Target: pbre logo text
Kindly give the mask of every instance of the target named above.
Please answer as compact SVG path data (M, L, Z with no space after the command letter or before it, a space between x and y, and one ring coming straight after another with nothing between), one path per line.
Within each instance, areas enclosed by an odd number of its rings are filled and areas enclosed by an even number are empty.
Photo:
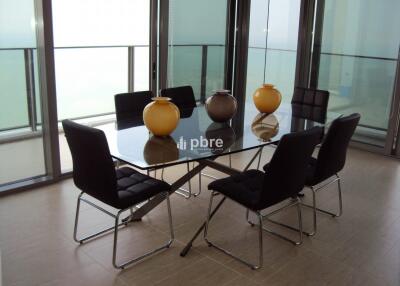
M188 150L188 147L190 150L203 149L222 149L223 147L223 140L220 138L212 138L208 139L203 137L202 135L198 138L185 139L181 136L177 144L178 149L183 150Z

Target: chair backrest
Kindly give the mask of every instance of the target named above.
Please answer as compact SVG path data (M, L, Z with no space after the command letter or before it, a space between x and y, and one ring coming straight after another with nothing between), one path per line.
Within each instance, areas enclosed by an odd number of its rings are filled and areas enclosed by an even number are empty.
M360 114L355 113L348 116L338 118L333 121L323 141L318 154L314 177L314 181L318 183L334 175L338 172L342 170L345 164L348 146L360 119Z
M75 185L84 192L106 203L117 199L116 175L114 165L110 153L107 141L104 132L98 129L93 128L78 124L69 120L63 120L62 123L66 138L72 155L73 163L73 177Z
M183 86L179 87L176 87L164 89L161 90L161 96L171 98L172 102L180 109L188 108L192 108L196 107L196 102L193 90L191 86Z
M320 142L323 129L322 127L314 127L314 128L304 131L288 134L283 136L267 168L267 170L264 176L263 189L260 205L262 206L266 204L275 203L294 196L303 189L305 183L306 173L306 169L316 145Z
M114 97L115 108L117 121L125 120L130 119L133 117L142 117L143 111L146 105L151 102L152 95L152 91L139 91L141 92L124 93L116 94Z
M307 119L321 123L325 123L326 121L327 112L329 97L329 92L324 90L320 90L296 87L294 91L293 97L291 102L292 106L292 116Z

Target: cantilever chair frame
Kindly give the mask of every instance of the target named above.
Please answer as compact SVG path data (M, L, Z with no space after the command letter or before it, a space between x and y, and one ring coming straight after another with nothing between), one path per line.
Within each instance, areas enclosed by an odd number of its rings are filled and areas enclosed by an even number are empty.
M188 183L188 189L181 187L176 191L174 192L177 193L177 194L182 196L186 199L190 199L192 195L192 191L191 180L189 180ZM194 197L197 197L201 192L201 179L199 179L199 190L198 192L193 194ZM191 172L189 162L187 162L186 165L187 173ZM162 168L161 173L161 179L164 180L164 172L165 168ZM154 173L155 171L155 177L157 177L157 171L155 168ZM194 167L194 163L193 161L192 168L193 169Z
M340 217L343 213L343 203L342 199L341 180L340 176L336 173L332 178L331 176L332 179L328 181L325 181L324 184L320 184L313 186L305 186L308 188L312 191L312 197L313 201L312 205L309 205L303 202L302 203L303 206L314 209L313 210L313 230L311 233L307 233L307 235L311 236L315 235L315 234L317 230L317 220L316 216L317 212L323 213L329 215L333 217ZM333 213L329 211L316 207L316 193L324 189L335 182L337 182L338 200L339 209L338 209L337 213Z
M312 191L312 205L306 204L301 199L301 205L313 210L313 228L311 232L302 231L306 236L315 236L317 229L317 212L318 212L334 217L340 217L343 213L343 203L342 199L341 180L340 175L336 174L329 180L325 180L322 185L321 183L313 186L304 186ZM317 199L316 198L317 192L319 192L337 181L338 201L338 211L335 213L316 207L316 203ZM299 231L299 229L295 228L283 223L273 220L267 219L272 223L282 226L295 231Z
M250 262L246 261L238 256L216 244L210 241L208 237L208 230L211 213L212 205L214 197L220 193L212 190L210 197L203 237L205 241L209 247L213 247L240 262L248 266L253 270L260 269L263 265L263 231L278 237L287 241L295 245L299 245L302 244L303 240L302 219L301 204L300 198L291 198L288 204L266 215L262 215L261 211L253 211L257 216L259 225L258 229L259 251L258 264L254 264ZM299 240L295 241L281 234L271 230L263 226L263 218L273 215L279 211L286 209L296 205L298 214ZM250 225L254 226L255 224L249 220L249 210L248 208L233 200L230 200L246 208L246 218ZM229 197L224 196L219 204Z
M119 110L121 109L121 105L120 101L125 97L137 96L140 94L141 97L148 95L148 103L150 103L153 96L151 91L140 91L138 92L131 92L115 94L114 96L114 100L116 112L117 121L120 120L129 119L129 117L125 118L126 114L125 115L126 111ZM178 194L183 196L188 199L191 195L191 183L190 181L188 182L189 186L189 191L183 188L180 188L180 191L176 191ZM155 169L149 170L151 169L147 170L147 175L150 175L150 171L154 171L154 177L157 178L157 169ZM123 163L117 160L117 162L116 167L119 168ZM164 167L161 172L161 179L164 180ZM189 164L187 164L187 172L189 172ZM145 105L146 104L143 104L143 109ZM144 101L143 97L141 101ZM147 104L147 101L144 102ZM140 111L141 115L142 111ZM185 194L188 193L188 195ZM135 110L138 111L140 110Z
M74 232L73 237L75 241L81 244L91 239L110 231L114 232L113 244L113 248L112 263L115 268L120 269L124 269L128 265L139 261L164 249L169 248L172 243L174 239L174 234L173 230L171 209L169 196L169 192L164 192L166 197L168 213L169 220L170 234L170 238L168 242L160 247L157 248L140 256L131 259L122 263L117 263L118 232L120 226L127 226L131 222L135 222L132 220L123 220L120 224L120 215L126 211L130 210L132 213L132 207L126 208L118 211L116 215L110 212L90 201L81 197L86 193L81 192L77 200L77 204L74 227ZM98 210L114 218L115 220L114 226L109 227L95 233L82 238L78 238L78 226L80 210L80 205L81 201L85 202Z
M322 110L322 113L325 114L325 119L323 120L316 120L307 116L301 116L297 118L301 119L305 119L314 121L322 124L326 123L326 115L328 104L329 99L330 95L329 91L317 89L299 87L295 87L293 98L294 97L297 90L302 90L307 91L314 92L314 97L316 93L324 94L326 98L326 106L324 106L324 110ZM261 151L259 154L259 158L257 166L257 169L259 169L262 155L262 152L265 146L261 146L263 147L260 147ZM277 148L275 144L270 144L272 145L267 145L273 148ZM291 104L299 104L298 102L294 102L294 100L292 97L292 100ZM302 105L306 105L308 104L304 104Z
M307 232L302 230L303 234L310 236L315 236L317 229L317 212L318 212L334 217L340 217L343 213L343 206L341 184L341 179L339 175L335 174L331 180L327 180L322 184L318 184L314 186L304 186L312 191L312 205L307 204L299 197L301 205L305 207L313 209L313 228L311 232ZM317 199L316 198L317 192L318 192L324 189L337 181L338 189L337 187L338 193L338 203L339 207L336 213L331 212L317 207L316 204ZM268 214L263 216L266 217L268 221L272 223L286 228L295 231L299 231L299 229L283 223L271 219L268 217L272 214ZM274 213L277 213L283 209L279 209ZM251 224L249 220L247 221Z
M313 176L317 176L316 179L312 179L308 182L304 186L312 190L312 206L302 202L302 205L313 209L313 228L311 232L305 234L311 236L315 235L317 228L317 212L318 212L335 217L340 217L343 212L343 206L341 184L341 179L338 174L343 168L345 164L348 145L360 119L360 114L354 113L345 117L341 116L334 120L326 135L326 139L322 142L320 151L316 160L317 163L315 172ZM337 183L338 199L338 209L336 213L331 212L317 207L316 204L317 200L316 195L317 193L333 183ZM322 163L322 167L318 167L318 161ZM331 154L332 158L327 157L327 154ZM328 159L332 166L327 165ZM339 137L343 141L337 141ZM318 168L321 170L318 175ZM324 146L328 146L324 150ZM320 152L324 152L322 156ZM336 150L331 148L337 148Z

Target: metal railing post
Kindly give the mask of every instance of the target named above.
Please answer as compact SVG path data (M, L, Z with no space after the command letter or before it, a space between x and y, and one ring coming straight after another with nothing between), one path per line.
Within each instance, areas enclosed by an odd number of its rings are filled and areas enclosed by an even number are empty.
M202 45L202 58L201 77L201 84L200 99L201 103L205 103L206 95L207 75L207 71L208 51L208 46L206 45Z
M134 71L135 67L135 46L128 46L128 92L134 92L134 87L135 75Z
M33 131L37 131L37 120L36 105L35 86L34 65L33 48L25 48L24 51L25 74L26 84L27 106L28 110L28 115L29 125Z

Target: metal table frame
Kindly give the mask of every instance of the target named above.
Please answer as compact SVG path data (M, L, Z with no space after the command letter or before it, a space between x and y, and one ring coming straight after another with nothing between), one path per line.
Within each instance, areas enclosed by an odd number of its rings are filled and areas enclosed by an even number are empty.
M252 164L262 151L262 146L256 146L252 149L258 149L249 162L242 171L225 165L214 161L215 159L221 156L228 155L229 153L220 154L220 155L213 158L199 159L195 161L199 164L194 168L184 175L178 179L171 185L171 189L170 194L175 192L187 182L192 178L201 172L205 167L209 167L216 170L224 173L230 175L238 174L249 169ZM126 218L122 221L125 222L136 221L140 221L142 218L144 216L161 203L166 199L165 195L160 194L154 197L144 204L139 207ZM205 228L206 222L204 222L198 229L190 240L183 249L180 254L183 257L188 253L191 248L193 243L198 236ZM210 215L210 219L211 219L224 202L226 198L224 196L218 203L212 211ZM272 142L265 142L264 146L274 143ZM162 165L156 168L163 168ZM183 164L187 162L182 162ZM246 149L245 151L250 149Z

